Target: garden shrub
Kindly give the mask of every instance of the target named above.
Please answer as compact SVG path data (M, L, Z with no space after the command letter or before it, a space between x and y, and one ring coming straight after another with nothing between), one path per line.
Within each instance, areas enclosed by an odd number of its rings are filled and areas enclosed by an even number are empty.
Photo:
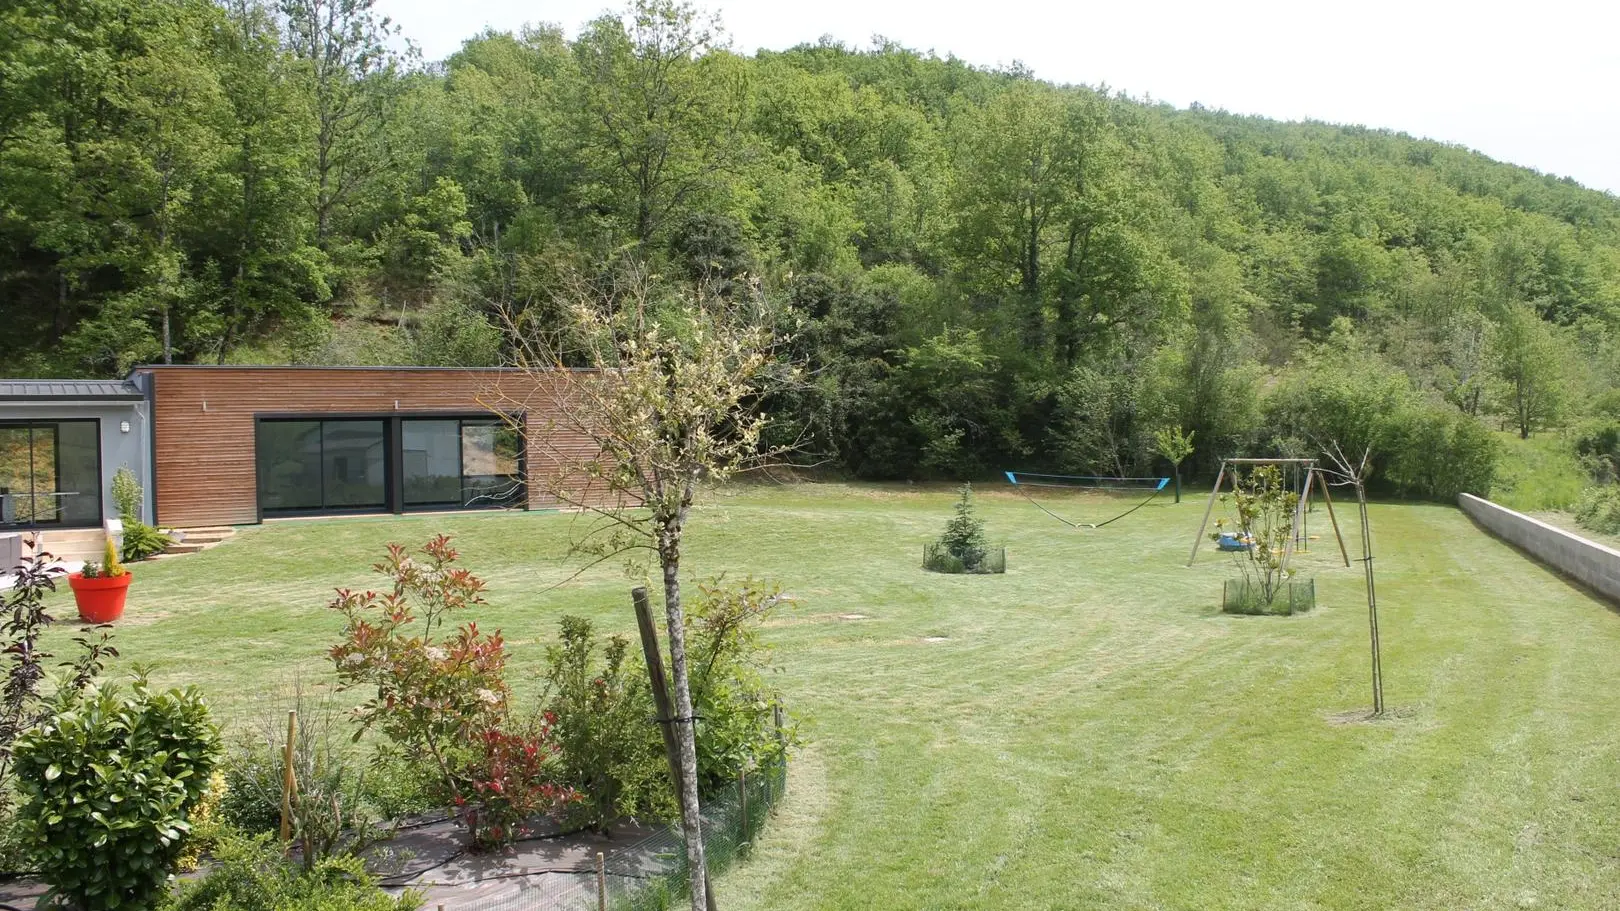
M121 547L121 558L126 561L140 561L163 551L173 543L174 539L142 521L144 500L143 490L135 474L127 467L121 467L115 474L111 487L113 498L119 512L123 528Z
M111 494L122 521L127 524L132 520L139 521L143 513L143 491L136 474L125 465L116 471L111 484Z
M22 870L28 862L16 810L14 748L18 736L43 717L47 710L38 697L47 662L55 656L42 647L40 640L46 627L55 621L45 610L45 597L56 589L56 580L65 574L49 554L36 554L19 566L11 589L0 594L0 663L4 669L4 682L0 689L0 870ZM110 644L110 626L98 626L74 639L81 651L70 664L71 672L58 691L63 695L80 690L99 675L106 659L117 656L117 649Z
M784 758L784 751L795 743L795 732L790 726L779 732L774 723L776 711L784 706L781 694L767 679L776 669L771 662L771 649L759 634L764 620L787 600L778 589L751 578L728 584L718 578L702 584L687 613L687 643L694 711L704 720L697 727L696 741L700 790L710 794L735 785L740 772L771 766Z
M205 877L182 885L168 911L413 911L421 906L420 896L412 891L396 897L384 892L357 857L324 857L308 870L289 860L269 835L245 836L238 834L222 838L212 855L214 866Z
M1315 456L1330 443L1357 458L1369 451L1373 487L1401 495L1451 502L1461 491L1486 496L1493 481L1498 453L1498 442L1480 420L1418 394L1405 374L1385 362L1376 352L1361 348L1353 341L1339 341L1324 347L1283 376L1266 401L1267 438L1262 441L1261 451L1284 456Z
M121 555L123 560L133 562L144 560L156 554L161 553L174 543L172 538L153 527L137 521L125 521L123 528Z
M1246 473L1232 468L1232 498L1237 514L1236 526L1229 531L1225 519L1219 520L1210 538L1217 541L1225 534L1236 532L1249 546L1231 552L1241 574L1241 579L1228 584L1223 599L1223 610L1240 613L1272 613L1274 602L1294 573L1293 567L1284 567L1284 559L1294 533L1299 494L1288 485L1278 465L1258 465Z
M562 780L580 793L581 799L569 808L570 823L605 832L612 822L623 816L669 817L676 810L662 736L652 721L655 711L644 663L628 657L629 641L621 635L598 639L589 620L572 615L561 618L559 642L547 648L545 710L561 753Z
M228 785L226 776L221 768L216 767L209 777L207 784L199 798L188 814L191 829L176 864L178 870L188 872L196 870L205 853L212 850L230 828L223 816L222 809L227 793Z
M21 802L19 810L22 838L46 880L62 898L85 911L126 907L150 907L162 896L190 831L189 815L206 788L220 751L219 733L209 719L206 704L194 688L156 692L138 675L126 690L114 684L92 685L82 691L64 690L52 703L47 718L17 739L14 759Z
M436 770L429 764L409 756L392 744L382 743L377 746L371 757L362 780L362 789L366 802L382 819L396 821L445 809L437 794Z
M292 762L298 787L291 804L293 837L306 867L328 856L358 853L390 833L374 815L365 795L365 775L356 758L346 747L347 735L339 728L340 714L331 701L308 699L300 689L292 702L298 717ZM286 715L278 712L264 718L241 734L230 746L223 765L228 786L220 807L220 816L246 834L279 832L285 763Z
M435 785L442 805L453 805L466 825L473 845L482 847L519 837L522 817L542 808L557 813L573 796L550 778L555 763L529 763L530 758L555 753L547 724L513 725L509 708L509 689L504 680L504 641L499 631L484 634L471 621L446 634L445 627L450 615L482 602L483 581L455 565L458 555L441 534L412 556L402 546L389 544L388 558L373 569L392 578L391 593L340 591L330 607L346 617L341 641L330 652L342 689L369 688L374 694L356 709L363 730L376 728L404 753L418 757L436 771ZM530 793L507 793L513 787Z
M1581 527L1604 534L1620 534L1620 485L1608 484L1590 487L1583 491L1576 505L1575 513L1576 521Z
M467 822L475 847L487 847L507 843L520 836L524 822L538 815L564 816L568 807L578 802L578 794L558 781L557 752L549 718L542 716L478 730L470 759L464 772L468 785L466 798L458 798L457 805Z

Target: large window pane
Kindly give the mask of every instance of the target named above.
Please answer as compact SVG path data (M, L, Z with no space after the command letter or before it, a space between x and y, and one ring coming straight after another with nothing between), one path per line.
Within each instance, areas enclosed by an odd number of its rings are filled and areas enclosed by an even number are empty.
M385 481L384 434L382 421L324 421L322 425L322 468L326 508L384 507L385 503Z
M60 505L60 522L72 525L94 526L102 523L100 467L99 462L99 424L94 421L74 421L55 424L55 448L53 470L57 499ZM37 442L36 434L36 487L39 481Z
M14 525L33 524L34 518L31 428L24 426L2 426L0 430L0 525Z
M406 506L442 505L453 506L461 505L461 441L459 435L459 422L455 420L413 420L402 421L403 473L403 493Z
M258 426L257 460L260 480L260 506L265 511L288 511L319 510L322 506L321 457L321 424L317 421L265 421Z
M464 422L462 426L463 506L506 506L521 502L523 490L520 475L521 438L518 432L504 423L480 423Z
M102 522L99 453L99 422L91 420L0 425L0 526L67 525L93 527Z

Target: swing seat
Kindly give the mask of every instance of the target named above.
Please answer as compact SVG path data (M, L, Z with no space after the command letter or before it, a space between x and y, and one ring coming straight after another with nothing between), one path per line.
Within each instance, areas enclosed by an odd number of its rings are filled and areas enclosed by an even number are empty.
M1253 545L1252 536L1235 532L1220 532L1216 544L1218 550L1232 552L1252 550Z

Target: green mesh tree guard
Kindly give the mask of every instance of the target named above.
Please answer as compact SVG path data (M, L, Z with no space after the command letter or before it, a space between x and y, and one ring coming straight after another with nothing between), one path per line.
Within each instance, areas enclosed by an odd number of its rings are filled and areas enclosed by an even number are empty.
M980 552L977 559L970 562L950 552L942 543L925 544L923 562L924 569L936 572L962 574L998 574L1006 572L1006 556L1004 547L989 547Z
M1261 587L1247 579L1227 580L1223 584L1222 611L1226 613L1249 615L1290 615L1311 610L1316 605L1314 579L1287 581L1274 593L1272 599L1268 602Z

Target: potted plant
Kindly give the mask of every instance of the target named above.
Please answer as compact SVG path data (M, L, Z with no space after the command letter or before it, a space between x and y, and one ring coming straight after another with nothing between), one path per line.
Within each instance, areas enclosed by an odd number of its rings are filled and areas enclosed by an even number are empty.
M104 563L87 562L81 571L69 575L68 580L74 595L80 619L95 624L108 623L118 620L124 611L127 592L133 577L119 560L117 547L110 535L107 540Z

